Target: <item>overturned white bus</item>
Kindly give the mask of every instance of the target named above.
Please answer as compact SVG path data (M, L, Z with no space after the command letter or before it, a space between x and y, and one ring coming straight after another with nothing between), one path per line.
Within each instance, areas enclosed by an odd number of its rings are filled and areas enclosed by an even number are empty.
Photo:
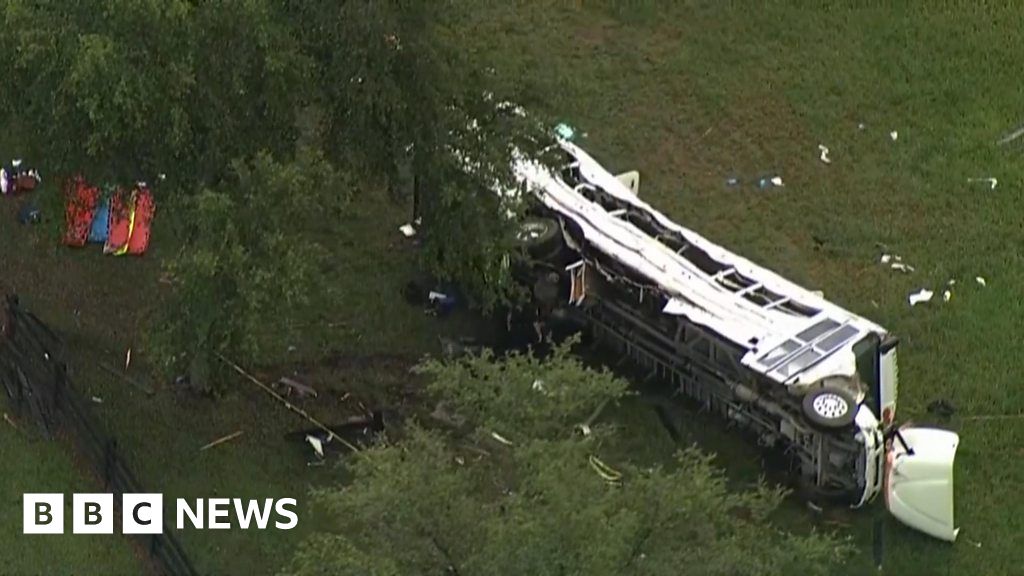
M937 538L953 542L957 534L953 516L953 463L959 439L955 432L931 428L897 427L895 417L898 385L897 340L879 326L715 244L664 216L639 198L639 174L632 172L614 176L571 141L557 140L566 162L555 171L521 158L514 167L532 205L521 225L520 236L532 256L529 273L538 281L535 294L557 317L578 317L596 334L706 408L752 431L762 445L783 448L800 470L802 484L861 508L882 492L888 510L904 523Z

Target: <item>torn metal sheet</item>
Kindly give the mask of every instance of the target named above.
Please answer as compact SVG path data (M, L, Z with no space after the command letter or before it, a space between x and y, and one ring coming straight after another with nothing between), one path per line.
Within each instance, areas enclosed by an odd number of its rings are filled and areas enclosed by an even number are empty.
M909 305L914 306L920 303L924 303L930 301L934 295L933 291L926 289L921 289L921 290L908 296Z

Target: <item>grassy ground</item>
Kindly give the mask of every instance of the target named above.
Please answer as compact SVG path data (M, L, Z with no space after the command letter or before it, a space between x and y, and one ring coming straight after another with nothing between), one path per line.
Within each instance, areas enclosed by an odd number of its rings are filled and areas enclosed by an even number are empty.
M482 9L472 37L482 60L544 95L535 104L577 125L588 137L585 145L612 169L640 169L643 197L709 237L889 327L902 337L900 409L903 419L930 420L924 406L936 398L948 398L960 411L951 424L963 437L956 468L956 505L962 540L952 548L888 524L886 568L898 574L1006 574L1016 569L1022 539L1019 520L1024 506L1015 489L1024 478L1024 467L1017 465L1024 427L1020 420L967 420L968 415L1021 413L1024 404L1015 347L1019 338L1024 266L1016 248L1023 238L1019 218L1022 141L1000 148L994 142L1022 122L1015 65L1022 50L1021 13L1014 8L920 3L889 10L824 9L780 1L735 10L723 2L587 2L577 3L535 2ZM956 277L952 300L911 308L905 297L920 287L936 289ZM878 264L880 242L917 268L909 275L894 274ZM750 179L773 174L783 176L785 188L762 191L747 184L728 188L726 178ZM850 573L866 573L871 556L865 512L854 534L865 547ZM818 144L830 147L832 165L818 161ZM998 177L995 191L967 178ZM974 284L977 274L988 279L987 289Z
M41 441L32 441L25 433L5 424L0 431L0 460L3 464L3 474L0 483L4 522L0 532L0 573L16 576L41 575L74 575L138 574L142 568L139 558L127 541L115 536L76 536L71 534L71 493L99 491L99 487L85 478L60 445ZM27 536L22 533L22 493L60 492L65 494L65 534Z
M475 3L477 21L464 31L467 44L481 61L532 90L529 106L561 116L589 134L584 144L612 169L641 169L643 197L707 236L891 328L902 337L900 409L903 419L929 420L925 405L945 397L959 408L951 426L961 431L956 498L962 541L950 547L887 523L886 572L901 574L1012 574L1024 539L1019 520L1024 507L1014 488L1024 481L1024 468L1016 464L1024 430L1019 420L969 420L970 415L1019 413L1024 406L1013 349L1020 332L1024 266L1015 249L1024 237L1016 215L1024 140L1001 148L993 142L1021 122L1016 64L1022 51L1021 14L1012 8L932 7L923 3L887 11L805 7L775 1L741 9L705 2ZM116 366L132 346L134 362L144 363L138 312L159 296L157 261L173 249L157 224L152 253L139 260L55 248L52 241L12 223L13 205L0 210L0 282L21 292L43 317L78 337L81 352L75 378L88 392L105 398L98 410L135 462L145 485L172 495L301 495L310 486L337 478L329 469L306 468L303 448L283 440L283 434L304 425L244 383L221 405L177 395L154 382L160 392L149 398L92 367L96 358ZM433 331L457 327L429 320L397 298L413 258L397 241L402 215L377 203L361 201L339 227L334 249L334 289L322 295L321 328L307 331L289 355L299 360L345 354L331 366L306 375L335 392L308 407L328 421L351 413L342 395L408 386L402 362L378 371L353 358L382 353L414 356L433 347ZM184 533L185 544L203 569L224 573L270 573L317 519L303 510L299 529L292 534ZM633 406L620 417L650 458L672 450L645 408ZM741 481L758 473L750 452L723 433L702 436ZM871 569L870 510L852 515L850 533L863 548L848 572L861 575ZM905 296L920 287L937 288L956 277L953 300L909 308ZM882 243L917 268L911 275L896 274L877 264ZM238 441L199 454L198 446L241 428L246 432ZM44 557L48 548L13 537L4 548ZM789 526L800 528L819 521L794 506L783 514ZM782 189L758 190L749 180L778 173L786 183ZM1000 179L995 191L966 180L987 175ZM818 143L831 148L831 166L818 161ZM26 459L19 482L32 483L37 476ZM54 452L55 478L72 478ZM738 187L725 186L733 175L746 182ZM989 280L985 289L972 282L977 274Z

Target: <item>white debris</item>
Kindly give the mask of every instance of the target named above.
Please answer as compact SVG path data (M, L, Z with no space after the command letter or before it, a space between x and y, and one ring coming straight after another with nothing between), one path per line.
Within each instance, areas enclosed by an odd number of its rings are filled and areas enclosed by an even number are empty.
M312 435L306 435L305 439L307 443L309 443L319 458L324 458L323 443L320 438Z
M585 437L590 436L592 432L591 427L586 423L577 425L577 428L581 434Z
M934 295L932 291L925 289L919 290L919 292L909 295L908 300L910 305L914 306L918 304L930 301Z
M532 384L532 390L540 392L544 391L544 384L543 380L539 379L536 379Z
M898 132L894 130L890 132L890 137L894 142L897 141L898 137Z
M815 291L812 291L810 292L820 298L824 298L824 294L823 291L819 290Z
M858 123L858 130L864 130L866 127L867 126L863 123Z
M407 238L412 237L416 234L416 230L412 225L407 223L399 227L399 231Z
M782 178L778 176L776 176L772 178L771 179L772 184L778 187L780 187L784 186Z
M982 286L986 286L987 284L986 279L980 276L977 276L975 279L978 284Z
M951 278L947 283L947 285L952 286L956 284L956 279Z
M507 439L495 432L491 432L491 436L496 440L501 443L510 446L514 444L511 441Z
M947 289L943 293L943 301L948 303L951 299L952 295L951 291Z
M902 257L898 255L882 254L880 261L883 264L888 264L891 269L907 273L915 271L914 267L908 264L904 263Z
M968 183L979 182L985 182L989 184L990 190L994 190L996 188L998 181L995 177L984 177L982 178L968 178Z
M103 399L100 397L96 396L92 396L91 398L92 402L99 404L101 404L103 403Z
M829 152L829 148L823 145L819 144L818 147L821 153L820 155L820 159L823 163L828 164L832 163L828 156Z

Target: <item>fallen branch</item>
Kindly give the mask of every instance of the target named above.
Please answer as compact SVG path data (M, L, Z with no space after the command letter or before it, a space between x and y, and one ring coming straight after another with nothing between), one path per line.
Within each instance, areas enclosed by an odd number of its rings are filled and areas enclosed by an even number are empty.
M219 445L239 437L243 434L243 430L239 430L233 433L219 438L205 445L198 450L200 451L204 451L215 446Z
M358 452L360 450L349 442L340 437L332 430L311 416L302 409L294 405L285 398L254 376L250 374L238 365L226 358L218 352L216 354L218 358L241 375L258 386L267 393L282 403L285 407L301 416L328 434L328 438L337 440L354 452Z

